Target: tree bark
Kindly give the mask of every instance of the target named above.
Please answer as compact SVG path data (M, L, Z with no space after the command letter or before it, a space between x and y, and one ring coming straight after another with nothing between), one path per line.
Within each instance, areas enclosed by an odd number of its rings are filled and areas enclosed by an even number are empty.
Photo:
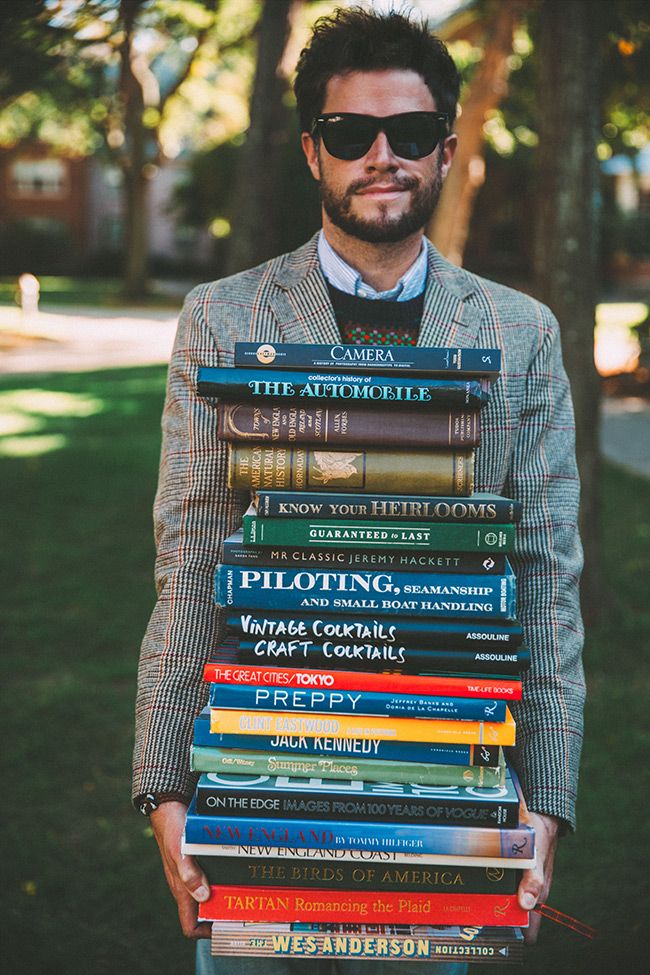
M600 475L599 436L600 385L593 358L597 269L597 224L595 208L597 185L596 137L599 90L600 6L562 0L543 0L539 9L539 146L537 152L537 198L534 249L535 292L554 312L561 324L564 360L571 383L576 417L577 456L582 485L582 497L580 523L586 558L581 590L584 615L590 622L596 619L602 606L602 587L599 488Z
M264 0L259 30L257 65L251 101L250 124L239 167L235 189L234 223L227 263L228 275L255 265L278 254L278 201L279 157L283 141L287 139L287 114L282 101L287 82L280 76L278 69L289 33L292 0Z
M455 265L462 265L475 197L484 180L485 172L483 149L485 138L483 127L489 111L496 109L506 94L509 72L508 59L512 52L513 33L526 4L521 0L502 0L496 6L487 30L483 57L475 73L467 94L462 103L462 111L455 127L458 138L457 151L444 185L440 200L427 229L427 234L437 248Z
M144 296L148 289L147 269L149 245L148 183L145 173L147 135L142 119L145 105L142 85L134 73L132 63L132 44L136 18L143 0L121 0L120 11L124 34L121 50L120 94L123 105L125 142L121 156L124 185L124 216L125 238L124 275L123 291L126 297L137 298Z

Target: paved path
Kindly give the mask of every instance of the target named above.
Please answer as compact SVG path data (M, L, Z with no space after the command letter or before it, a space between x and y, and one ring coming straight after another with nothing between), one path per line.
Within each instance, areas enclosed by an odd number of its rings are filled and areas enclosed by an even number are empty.
M148 365L167 362L170 356L178 314L170 309L86 309L76 306L71 308L57 307L56 311L40 312L29 323L22 324L19 309L0 307L0 342L4 333L10 332L17 337L16 347L8 350L0 346L0 374L37 373L68 371L78 372L127 366ZM25 334L25 341L21 343L21 333Z
M650 402L634 397L604 400L601 427L601 450L605 458L634 472L650 477Z
M61 308L39 313L33 321L23 326L18 309L0 306L0 374L43 373L63 371L86 371L116 367L158 364L169 360L178 315L174 311L155 309L133 309ZM601 444L605 458L650 478L650 403L638 398L604 400L601 430ZM25 333L25 342L10 350L2 349L2 332ZM39 341L28 340L30 335L40 337Z

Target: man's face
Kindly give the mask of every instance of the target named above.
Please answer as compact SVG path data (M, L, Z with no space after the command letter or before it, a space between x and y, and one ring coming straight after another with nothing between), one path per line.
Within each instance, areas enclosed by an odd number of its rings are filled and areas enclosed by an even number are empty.
M340 160L330 155L323 144L306 133L302 137L303 147L312 174L319 182L325 225L330 222L348 235L372 243L394 243L420 232L428 222L437 202L443 182L452 160L455 143L454 135L440 143L431 155L415 160L408 160L395 155L384 132L380 132L364 157L350 161ZM420 75L408 70L367 71L334 76L328 83L323 113L350 112L381 117L415 111L437 111L434 98Z

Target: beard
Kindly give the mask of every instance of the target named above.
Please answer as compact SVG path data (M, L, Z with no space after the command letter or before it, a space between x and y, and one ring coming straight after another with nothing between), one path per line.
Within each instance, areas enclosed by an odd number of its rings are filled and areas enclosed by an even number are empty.
M379 215L373 219L362 218L351 211L355 193L380 181L385 182L385 178L360 179L351 183L343 193L337 193L322 178L318 185L322 204L330 220L345 233L370 244L396 243L406 239L426 226L439 200L443 182L441 172L442 159L438 157L431 181L426 184L413 177L406 176L390 181L399 189L411 191L411 200L408 209L393 217L389 216L389 205L379 203Z

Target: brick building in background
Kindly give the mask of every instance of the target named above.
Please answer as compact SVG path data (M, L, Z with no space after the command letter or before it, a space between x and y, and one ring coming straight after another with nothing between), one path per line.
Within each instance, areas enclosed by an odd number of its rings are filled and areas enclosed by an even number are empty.
M0 152L0 274L17 274L27 271L39 274L72 274L82 272L118 275L123 248L124 230L120 170L97 156L77 157L58 154L50 147L38 144L25 144ZM208 232L180 226L174 218L172 203L175 185L186 177L185 159L178 159L153 168L150 189L150 251L154 269L170 270L187 265L189 252L198 268L209 268L214 243Z

